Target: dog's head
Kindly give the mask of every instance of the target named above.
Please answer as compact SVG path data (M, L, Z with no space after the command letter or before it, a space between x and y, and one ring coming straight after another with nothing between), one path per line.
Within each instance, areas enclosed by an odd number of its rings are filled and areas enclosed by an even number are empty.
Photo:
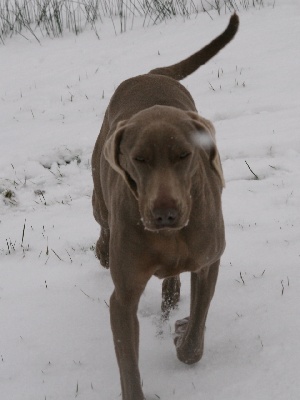
M104 149L104 156L114 170L121 175L138 202L142 221L146 229L154 231L165 229L181 229L188 224L193 200L191 195L193 178L197 174L201 174L208 165L216 174L223 185L224 183L221 165L214 137L214 129L211 123L194 112L186 112L169 106L154 106L135 115L128 120L119 122L116 129L106 142Z

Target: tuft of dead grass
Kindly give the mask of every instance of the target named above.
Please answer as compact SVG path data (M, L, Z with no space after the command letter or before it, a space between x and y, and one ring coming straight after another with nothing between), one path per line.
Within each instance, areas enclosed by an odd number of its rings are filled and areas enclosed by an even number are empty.
M18 34L28 40L32 36L38 41L40 36L58 37L63 35L64 31L72 32L77 35L87 29L92 29L100 40L99 25L106 19L110 19L113 24L115 32L125 32L128 28L132 28L136 17L142 17L145 25L156 24L179 15L186 19L200 12L206 12L211 16L210 11L216 10L218 14L252 8L259 8L271 5L275 6L275 0L148 0L33 0L0 0L0 42L4 43L7 38L13 35Z

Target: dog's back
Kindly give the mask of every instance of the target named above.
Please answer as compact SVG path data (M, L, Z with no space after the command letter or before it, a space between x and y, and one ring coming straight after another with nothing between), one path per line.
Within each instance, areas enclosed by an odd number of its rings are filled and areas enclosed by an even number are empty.
M118 122L129 118L140 111L147 109L156 105L165 105L175 107L184 110L196 111L195 104L190 94L186 88L178 82L173 79L166 76L151 74L146 74L131 78L121 83L110 100L108 117L112 131Z

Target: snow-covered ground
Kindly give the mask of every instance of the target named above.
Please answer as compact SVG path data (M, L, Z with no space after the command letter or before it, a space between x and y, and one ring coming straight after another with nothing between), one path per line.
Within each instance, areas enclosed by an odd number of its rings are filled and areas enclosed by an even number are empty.
M184 22L179 18L168 23L146 28L139 27L137 19L133 31L115 37L110 21L100 27L100 40L90 31L77 37L67 34L61 39L43 39L40 43L15 36L0 47L0 286L0 397L4 400L66 400L76 398L86 400L116 400L120 398L119 377L110 328L108 303L112 288L109 272L100 267L94 255L94 246L99 234L99 228L93 218L91 204L92 184L90 162L91 154L107 104L117 85L126 78L181 60L207 43L225 28L230 16L211 13L213 20L205 13ZM299 366L300 358L299 280L300 276L300 45L300 9L298 0L276 0L275 6L240 12L240 29L235 39L215 58L183 82L195 98L199 113L214 121L227 184L223 197L227 242L216 292L208 317L204 358L195 366L186 366L177 360L172 339L175 320L189 314L189 275L183 275L182 299L178 310L173 312L169 322L160 326L161 281L151 280L142 298L139 311L141 330L140 367L147 399L182 400L298 400L300 396ZM259 178L255 180L245 161Z

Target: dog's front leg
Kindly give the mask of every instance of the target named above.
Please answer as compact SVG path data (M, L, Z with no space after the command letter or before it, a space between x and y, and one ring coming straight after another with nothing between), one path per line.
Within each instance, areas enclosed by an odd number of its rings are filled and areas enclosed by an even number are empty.
M177 356L181 361L187 364L192 364L199 361L203 354L204 341L205 323L211 300L213 296L217 279L220 261L218 261L197 273L191 273L191 299L190 316L176 322L175 327L175 337L174 341L176 346Z
M139 338L139 325L137 317L137 311L139 298L129 293L129 297L124 301L123 296L119 298L117 291L115 290L112 295L110 301L110 308L111 324L113 335L116 354L120 372L122 392L122 400L143 400L144 398L141 386L141 380L138 366Z
M146 285L152 274L145 261L145 256L139 254L133 245L134 239L125 242L126 238L120 238L120 242L113 242L111 248L110 269L115 288L110 300L110 308L111 326L113 334L115 349L120 372L122 392L122 400L143 400L144 396L142 391L141 382L138 364L139 354L139 324L137 316L138 304ZM122 251L126 248L126 258ZM123 244L123 247L117 245L118 243Z

